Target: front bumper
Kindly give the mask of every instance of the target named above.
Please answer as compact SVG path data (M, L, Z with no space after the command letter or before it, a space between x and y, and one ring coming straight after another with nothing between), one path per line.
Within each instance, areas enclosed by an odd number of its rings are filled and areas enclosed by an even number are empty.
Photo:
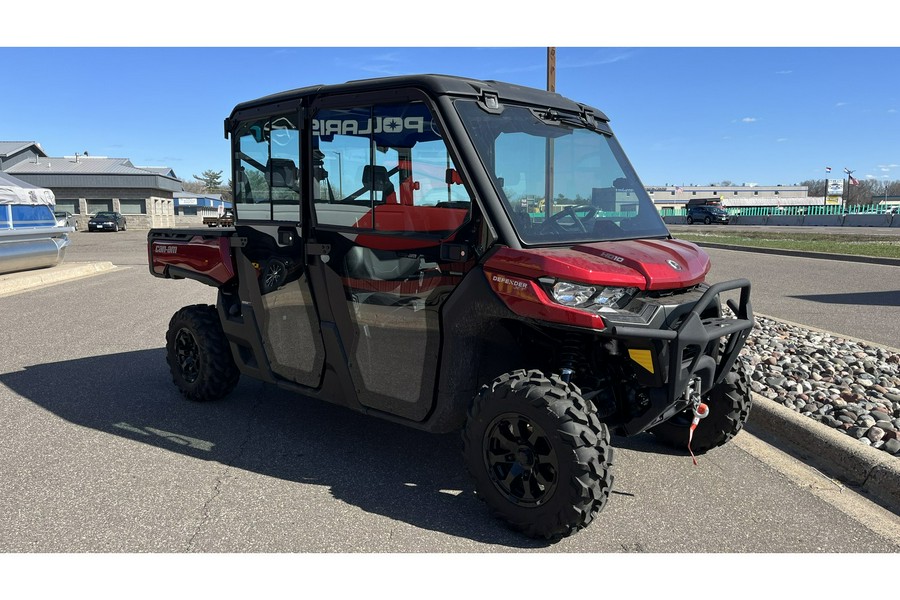
M641 364L639 357L648 362L637 368L639 382L642 368L649 407L620 428L625 435L634 435L664 421L688 407L685 391L691 380L699 378L701 394L706 394L728 374L752 329L754 323L750 299L750 282L744 278L711 285L683 317L675 329L646 328L609 323L608 334L623 343L633 360ZM720 294L732 290L741 290L738 305L727 302L735 317L720 316L700 318L713 303L720 303Z

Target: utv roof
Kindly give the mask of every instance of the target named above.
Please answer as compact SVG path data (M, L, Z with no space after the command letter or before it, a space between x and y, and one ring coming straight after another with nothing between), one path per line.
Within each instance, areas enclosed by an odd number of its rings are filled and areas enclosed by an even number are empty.
M528 104L572 112L579 112L588 109L594 113L595 118L604 121L609 121L602 111L566 98L560 94L523 86L491 80L479 80L447 75L421 74L348 81L342 84L309 86L279 93L240 103L233 110L230 118L234 118L237 113L247 110L275 104L282 104L286 107L305 98L376 91L398 88L417 88L433 96L449 95L461 97L478 98L487 93L496 94L502 104L507 102Z

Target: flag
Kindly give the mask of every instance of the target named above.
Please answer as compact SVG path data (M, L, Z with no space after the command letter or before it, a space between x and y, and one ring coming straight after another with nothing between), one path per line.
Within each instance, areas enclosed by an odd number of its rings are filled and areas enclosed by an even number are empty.
M849 176L849 184L852 185L859 185L859 181L855 178L851 176Z
M830 166L826 166L825 168L825 172L827 173L831 173L831 168Z

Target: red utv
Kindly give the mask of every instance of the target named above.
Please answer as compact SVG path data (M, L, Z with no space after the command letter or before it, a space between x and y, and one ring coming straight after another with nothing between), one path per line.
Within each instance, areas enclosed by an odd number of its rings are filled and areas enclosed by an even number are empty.
M217 305L188 306L174 314L166 337L168 360L175 383L187 398L204 402L228 395L241 374L375 416L433 432L462 430L464 458L479 496L507 523L533 537L558 538L588 525L606 503L612 485L610 431L627 436L649 431L666 441L700 454L728 441L742 428L751 406L746 374L737 357L753 324L746 279L708 285L709 258L694 244L673 239L622 151L602 111L555 94L498 82L426 74L296 89L238 105L224 124L232 144L235 228L155 229L148 236L151 273L162 278L192 278L219 288ZM728 316L722 310L722 294L736 296Z

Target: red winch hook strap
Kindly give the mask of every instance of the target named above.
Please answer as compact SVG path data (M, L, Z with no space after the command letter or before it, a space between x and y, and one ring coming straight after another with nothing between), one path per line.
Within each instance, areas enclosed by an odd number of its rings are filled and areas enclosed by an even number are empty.
M698 425L700 420L708 416L709 412L709 408L706 404L701 402L694 408L694 416L689 432L688 449L692 457L693 463L695 466L698 464L695 456L691 448L691 443L694 431Z

